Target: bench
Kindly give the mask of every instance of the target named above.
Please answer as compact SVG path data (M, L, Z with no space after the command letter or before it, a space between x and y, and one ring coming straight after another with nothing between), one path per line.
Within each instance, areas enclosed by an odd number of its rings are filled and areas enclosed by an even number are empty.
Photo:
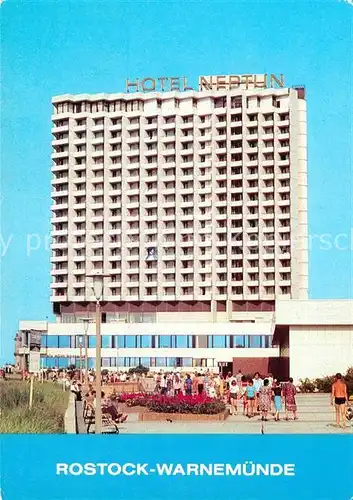
M119 434L119 430L118 423L114 422L110 414L104 413L104 407L102 410L102 434ZM85 402L84 401L83 415L84 421L87 425L87 434L89 434L92 425L95 424L95 409L92 404Z

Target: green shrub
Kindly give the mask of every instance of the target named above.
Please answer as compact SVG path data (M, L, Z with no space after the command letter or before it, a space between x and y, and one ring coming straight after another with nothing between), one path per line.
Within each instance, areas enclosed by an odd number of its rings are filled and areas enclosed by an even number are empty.
M316 387L314 383L308 378L304 378L306 379L300 379L300 383L299 388L302 393L309 393L314 392L314 391Z
M347 385L347 389L348 393L349 396L353 396L353 367L352 367L348 369L344 378Z
M62 387L50 382L42 384L38 382L34 382L33 399L33 404L31 409L29 409L29 401L30 383L22 381L6 381L0 383L0 407L1 411L0 426L0 433L64 433L64 417L68 402L69 393L63 392Z
M315 385L319 392L330 393L332 388L332 384L334 383L334 376L328 376L321 378L317 378L315 381Z

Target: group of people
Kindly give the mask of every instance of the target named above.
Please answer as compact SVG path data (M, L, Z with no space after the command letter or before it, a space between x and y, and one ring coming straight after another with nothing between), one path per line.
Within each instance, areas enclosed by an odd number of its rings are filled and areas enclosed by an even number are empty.
M255 373L254 378L246 377L239 372L235 377L230 373L227 378L228 390L228 394L230 405L230 412L233 416L238 414L238 405L242 406L244 415L251 418L260 413L262 421L267 421L271 412L275 421L280 421L280 414L284 405L285 413L285 419L289 421L289 413L293 413L293 419L297 421L297 411L296 396L297 390L291 377L287 383L281 383L270 374L266 377L262 378L259 373Z
M293 413L293 419L297 420L296 388L291 377L287 383L281 383L270 374L262 378L258 372L253 378L245 377L240 369L236 375L230 373L225 377L220 374L203 373L188 374L184 376L179 372L160 374L155 374L155 385L154 392L169 396L175 396L179 394L190 395L203 394L212 398L219 398L229 405L231 415L237 415L239 405L243 410L243 414L250 418L260 413L263 420L267 420L269 413L272 412L276 421L280 421L280 413L285 407L285 418L289 420L289 413Z

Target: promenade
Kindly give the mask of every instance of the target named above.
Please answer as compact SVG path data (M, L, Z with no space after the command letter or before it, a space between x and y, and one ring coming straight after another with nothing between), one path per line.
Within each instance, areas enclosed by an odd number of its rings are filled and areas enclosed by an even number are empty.
M281 416L282 420L276 423L272 418L267 422L261 422L259 415L250 419L241 415L235 416L230 416L223 422L170 422L166 421L152 422L139 422L137 413L129 413L129 420L120 427L121 434L185 434L189 433L196 434L314 434L353 434L353 423L348 421L346 429L338 428L335 424L335 412L330 403L330 394L298 394L297 399L299 420L295 421L292 420L284 421L284 411Z

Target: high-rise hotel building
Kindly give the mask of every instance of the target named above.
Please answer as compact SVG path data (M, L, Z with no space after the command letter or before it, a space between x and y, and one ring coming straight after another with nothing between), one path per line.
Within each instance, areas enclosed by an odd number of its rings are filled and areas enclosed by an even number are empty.
M52 184L52 300L55 312L62 317L82 312L93 298L91 284L85 277L95 272L107 274L104 290L104 309L108 316L121 313L198 312L210 311L212 319L217 319L217 312L226 312L230 320L233 311L248 302L271 305L276 299L306 299L308 286L307 226L306 103L303 88L247 88L243 85L233 89L176 92L63 95L53 99Z
M295 379L343 371L353 362L353 303L348 301L308 301L306 110L305 88L285 88L281 79L269 74L264 86L264 76L200 77L198 92L187 87L178 91L185 79L161 78L158 90L155 80L129 81L125 94L66 95L53 98L52 133L52 300L56 322L21 322L16 343L17 362L30 368L79 366L83 343L88 346L88 365L95 367L95 301L92 288L92 274L106 274L102 301L102 367L127 370L139 364L154 370L242 369L244 373L271 371L283 379L291 374Z

